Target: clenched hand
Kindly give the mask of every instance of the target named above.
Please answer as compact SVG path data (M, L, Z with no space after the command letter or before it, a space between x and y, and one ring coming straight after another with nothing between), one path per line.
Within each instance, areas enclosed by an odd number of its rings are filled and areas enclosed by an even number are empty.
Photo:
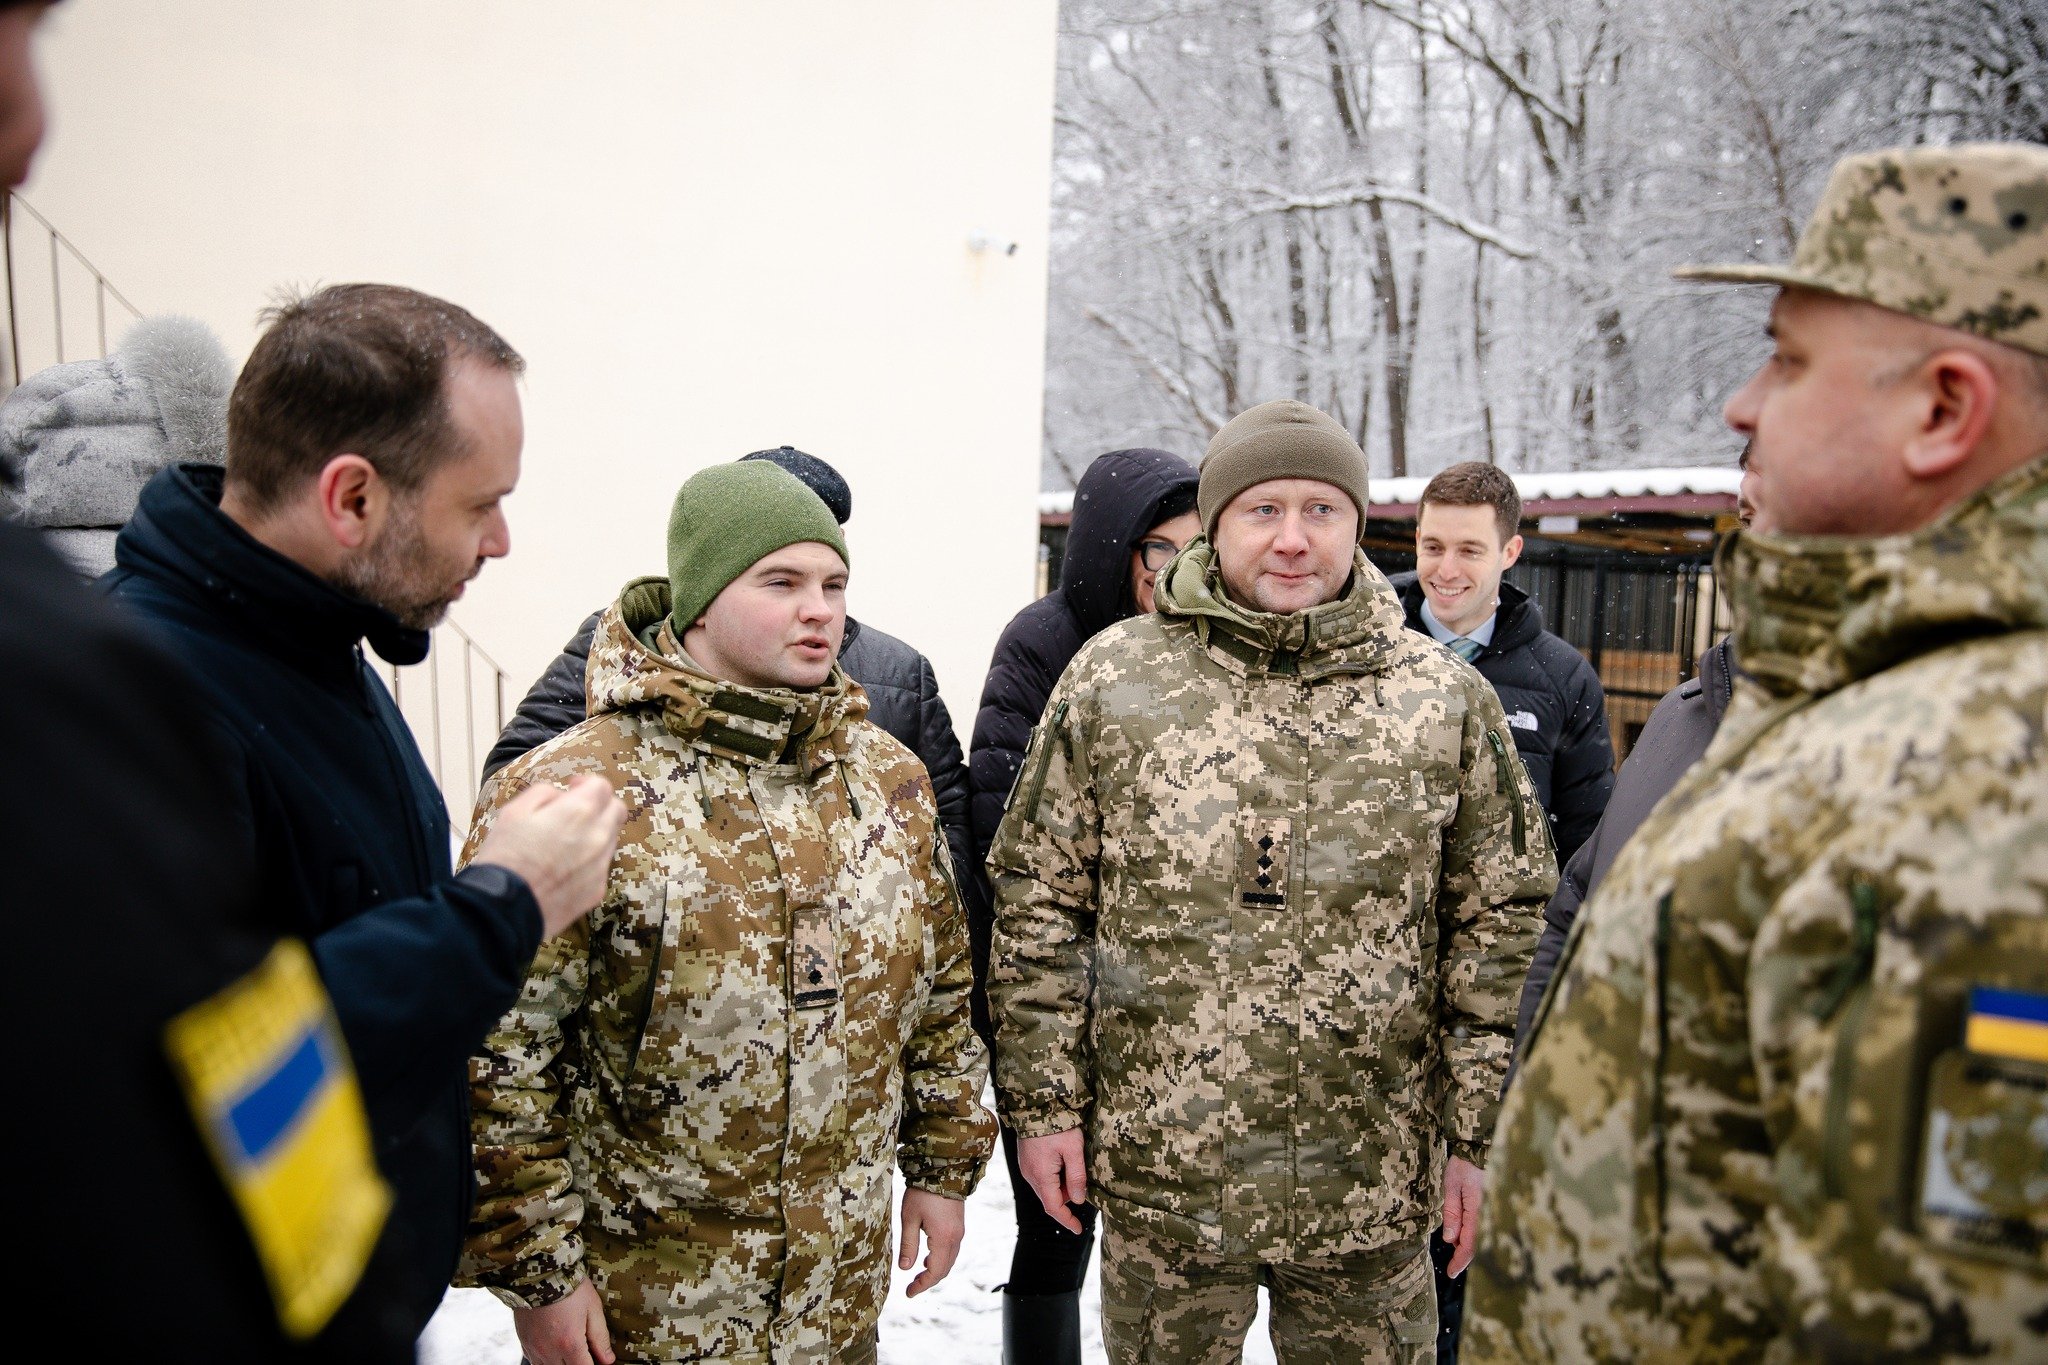
M627 808L601 778L587 774L572 778L565 788L541 783L520 793L499 811L490 831L470 862L495 864L524 879L540 908L547 938L560 933L597 905L602 897L619 835L628 815Z

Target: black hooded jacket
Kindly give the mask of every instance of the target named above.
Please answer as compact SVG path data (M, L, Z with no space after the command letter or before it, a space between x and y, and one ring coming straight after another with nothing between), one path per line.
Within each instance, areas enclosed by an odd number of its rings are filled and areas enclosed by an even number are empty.
M402 716L360 649L363 638L392 663L418 662L428 646L424 632L406 630L387 612L341 592L255 540L220 511L221 469L189 463L163 470L145 487L134 518L117 538L116 567L100 581L110 595L185 663L199 685L197 711L186 722L211 734L227 757L226 817L235 837L223 873L246 877L265 928L307 939L340 1021L363 1090L379 1163L396 1196L387 1231L407 1272L388 1304L416 1336L440 1302L455 1269L471 1201L467 1061L490 1027L514 1003L542 934L540 912L524 882L499 867L474 868L453 876L447 811Z
M968 758L973 849L971 878L979 884L980 922L971 924L978 988L985 982L993 903L988 890L985 863L1031 734L1059 677L1081 646L1101 630L1136 613L1130 585L1129 555L1143 534L1156 524L1160 504L1176 493L1192 496L1198 481L1197 471L1183 459L1156 449L1134 448L1105 453L1088 466L1076 488L1059 589L1023 608L1006 627L995 647L975 723ZM985 1016L984 991L976 989L977 1020Z
M1613 786L1614 759L1600 680L1588 660L1563 639L1545 630L1541 608L1520 589L1502 582L1492 640L1471 662L1493 687L1507 714L1518 753L1548 815L1559 862L1567 862L1599 822ZM1410 628L1428 634L1421 612L1426 597L1415 572L1407 572L1390 578L1403 603Z
M1730 638L1724 638L1702 656L1698 675L1665 696L1655 708L1615 780L1610 800L1599 825L1561 870L1558 887L1545 912L1545 923L1519 1003L1516 1042L1517 1056L1582 903L1604 877L1623 846L1677 781L1704 755L1732 698L1734 671Z

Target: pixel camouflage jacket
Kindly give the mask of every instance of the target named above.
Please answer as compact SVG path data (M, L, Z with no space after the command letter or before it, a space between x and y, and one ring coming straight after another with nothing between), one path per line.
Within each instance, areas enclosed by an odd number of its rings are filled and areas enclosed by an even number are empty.
M1578 919L1500 1117L1466 1322L1467 1360L2039 1360L2048 1357L2048 1060L1964 1045L1987 990L2048 1007L2048 456L1912 534L1876 539L1739 535L1718 568L1736 603L1735 653L1745 673L1710 749L1633 836Z
M889 1278L892 1168L899 1163L910 1184L959 1199L971 1192L993 1142L994 1118L980 1105L986 1058L968 1023L970 977L964 925L925 770L901 744L864 720L865 696L839 672L818 692L761 691L718 682L677 664L665 579L632 583L601 624L590 662L591 719L509 765L483 793L470 850L487 834L493 814L524 786L595 772L614 784L631 809L603 902L585 921L542 946L521 996L474 1065L479 1193L467 1271L513 1303L546 1304L588 1275L598 1286L621 1359L799 1362L867 1359Z
M1160 578L1159 614L1114 625L1081 650L1052 694L989 861L1000 903L991 995L998 1031L997 1090L1006 1121L1027 1137L1087 1125L1092 1195L1114 1216L1224 1255L1278 1259L1328 1258L1420 1236L1437 1219L1444 1151L1482 1162L1522 981L1555 868L1544 817L1522 770L1493 690L1466 662L1406 628L1392 588L1360 554L1345 597L1288 617L1244 612L1222 596L1207 543L1197 539Z

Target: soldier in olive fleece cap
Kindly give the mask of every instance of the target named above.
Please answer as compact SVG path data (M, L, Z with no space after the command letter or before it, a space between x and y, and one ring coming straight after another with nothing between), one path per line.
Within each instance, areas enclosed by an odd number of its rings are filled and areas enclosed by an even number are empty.
M1643 823L1577 917L1500 1114L1466 1326L1465 1360L1895 1361L2048 1359L2048 548L2048 148L1986 145L1892 150L1840 164L1789 264L1687 270L1689 278L1777 283L1771 359L1726 405L1761 483L1757 525L1724 545L1716 572L1735 606L1734 652L1744 671L1711 749Z
M1210 534L1187 545L1155 584L1156 612L1108 627L1081 649L1050 696L989 859L999 906L989 990L997 1026L997 1095L1027 1180L1054 1220L1075 1226L1066 1204L1091 1197L1103 1209L1103 1338L1116 1365L1234 1360L1265 1285L1280 1359L1431 1362L1438 1326L1427 1238L1439 1221L1469 1257L1494 1105L1505 1072L1514 1007L1555 870L1546 826L1492 689L1469 664L1408 628L1398 598L1357 547L1367 488L1364 454L1336 422L1298 402L1257 406L1221 429L1202 465L1198 505Z

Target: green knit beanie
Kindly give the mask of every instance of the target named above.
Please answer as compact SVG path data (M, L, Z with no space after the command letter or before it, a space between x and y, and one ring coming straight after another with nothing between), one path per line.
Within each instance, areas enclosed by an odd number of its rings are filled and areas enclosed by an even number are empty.
M1366 459L1360 447L1341 424L1319 410L1295 400L1276 400L1250 408L1227 423L1213 438L1199 467L1198 508L1204 532L1213 544L1218 516L1240 493L1262 482L1288 478L1318 480L1335 486L1347 494L1357 507L1360 541L1364 534L1368 507Z
M850 563L841 528L824 502L806 485L776 465L765 460L716 464L687 479L676 495L668 525L668 559L674 628L679 636L686 633L727 585L772 552L795 543L816 542L829 546Z

